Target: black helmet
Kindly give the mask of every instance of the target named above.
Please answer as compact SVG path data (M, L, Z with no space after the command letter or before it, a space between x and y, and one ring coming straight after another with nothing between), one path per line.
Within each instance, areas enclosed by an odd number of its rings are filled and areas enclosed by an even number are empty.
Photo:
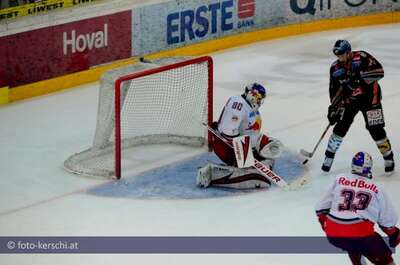
M350 43L346 40L337 40L333 48L333 53L336 55L341 55L347 52L349 52L351 51L351 47Z

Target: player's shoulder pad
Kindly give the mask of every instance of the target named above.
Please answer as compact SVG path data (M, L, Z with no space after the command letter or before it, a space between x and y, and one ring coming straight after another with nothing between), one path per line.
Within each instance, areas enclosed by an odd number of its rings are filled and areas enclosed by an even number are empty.
M232 102L239 101L238 97L239 98L242 96L234 95L232 97L231 95L227 101L227 105L228 104Z
M246 108L247 104L248 104L244 98L240 95L234 95L236 96L231 96L226 104L226 106L234 106L236 104L240 104L241 107L237 108L238 107L234 107L230 110L240 112L245 108Z
M339 61L337 60L335 60L331 65L330 69L332 72L336 70L337 68L341 68L343 66L341 66Z
M357 51L354 51L355 54L363 58L365 58L369 56L369 53L365 51L361 50Z
M240 95L233 95L235 96L231 96L229 100L232 102L236 102L234 101L238 102L242 102L244 100L242 96Z
M338 65L339 62L340 61L336 60L331 64L331 68L336 67L334 66Z

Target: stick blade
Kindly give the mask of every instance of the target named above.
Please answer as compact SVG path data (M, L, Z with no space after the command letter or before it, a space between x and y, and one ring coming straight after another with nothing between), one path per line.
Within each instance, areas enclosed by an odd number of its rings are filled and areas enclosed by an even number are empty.
M310 158L312 157L312 153L309 152L303 149L301 149L300 152L303 156Z

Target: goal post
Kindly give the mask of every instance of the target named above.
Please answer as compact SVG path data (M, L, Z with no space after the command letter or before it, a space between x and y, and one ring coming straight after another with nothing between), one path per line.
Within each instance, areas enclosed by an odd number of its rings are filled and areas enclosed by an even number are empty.
M210 139L208 130L201 124L206 123L211 125L213 117L213 62L210 56L194 58L181 57L160 59L147 63L141 62L134 65L111 70L103 75L100 86L96 130L92 147L82 152L73 155L65 161L64 168L68 171L79 174L121 178L123 169L124 151L138 145L170 143L197 146L206 145Z

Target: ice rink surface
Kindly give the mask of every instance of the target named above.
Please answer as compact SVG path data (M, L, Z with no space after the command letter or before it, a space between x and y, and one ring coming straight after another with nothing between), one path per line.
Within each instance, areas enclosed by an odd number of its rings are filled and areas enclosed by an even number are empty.
M0 172L2 183L0 187L0 236L319 236L323 235L314 213L314 205L324 193L336 173L350 171L350 159L355 152L362 150L369 152L374 158L376 179L392 198L396 208L400 212L400 176L399 171L390 177L383 176L383 159L365 128L361 113L356 119L337 154L331 174L322 174L320 168L328 136L322 143L307 169L312 181L300 190L286 192L274 187L264 192L252 192L235 196L207 196L201 199L181 198L134 198L127 196L102 196L89 191L112 182L108 180L71 175L62 169L65 158L91 146L95 128L98 96L98 84L94 83L71 90L27 100L0 107ZM334 42L340 38L349 39L354 50L363 49L377 57L384 66L386 76L381 82L387 133L392 142L398 169L400 164L400 123L397 117L400 109L400 24L385 25L304 35L254 44L213 54L215 66L215 98L214 115L216 119L229 95L241 94L246 83L257 81L267 86L267 99L261 110L263 118L263 131L279 139L290 149L296 151L302 149L311 150L327 124L326 113L328 105L328 76L330 64L335 59L331 51ZM162 264L175 265L188 264L201 265L208 264L231 265L336 264L350 264L345 255L322 254L308 255L210 255L166 255L88 255L47 255L0 255L0 264L8 265L85 264ZM155 146L140 150L140 165L135 169L137 173L200 153L199 149L179 148L159 151ZM395 253L395 260L400 263L400 255ZM193 186L195 181L195 172L193 172Z

